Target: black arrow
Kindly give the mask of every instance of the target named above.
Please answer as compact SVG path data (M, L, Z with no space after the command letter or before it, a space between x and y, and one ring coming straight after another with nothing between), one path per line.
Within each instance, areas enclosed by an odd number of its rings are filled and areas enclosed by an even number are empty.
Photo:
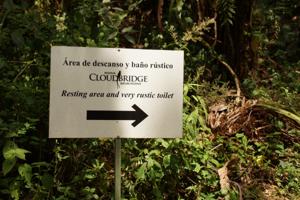
M137 125L145 119L145 118L149 116L141 109L136 105L135 104L131 107L136 111L117 111L97 110L87 110L87 120L135 120L132 124L133 127L137 126Z

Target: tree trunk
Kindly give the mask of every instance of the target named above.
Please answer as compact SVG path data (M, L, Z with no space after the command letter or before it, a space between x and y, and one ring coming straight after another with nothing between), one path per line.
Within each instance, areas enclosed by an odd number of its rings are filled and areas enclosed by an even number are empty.
M239 1L241 0L236 0L235 4L236 6L236 11L232 26L231 24L226 24L222 26L220 20L218 20L218 33L220 44L218 47L221 54L225 55L227 61L239 77L241 80L247 75L253 64L255 59L255 53L251 47L251 34L245 34L251 32L252 20L252 11L254 4L255 0L247 0Z

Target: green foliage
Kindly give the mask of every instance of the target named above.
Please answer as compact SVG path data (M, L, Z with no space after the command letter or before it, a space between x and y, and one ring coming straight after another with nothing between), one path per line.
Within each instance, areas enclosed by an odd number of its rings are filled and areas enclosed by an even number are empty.
M295 161L294 162L288 161L289 162L280 161L279 165L276 171L276 177L275 179L278 185L284 189L280 192L284 193L287 191L291 192L292 193L299 194L300 190L299 183L299 162Z
M233 25L234 21L234 19L236 12L235 0L217 0L216 2L217 6L218 14L220 18L221 24L222 26L227 25Z
M205 124L206 116L207 112L204 103L200 97L194 94L191 101L185 101L184 126L184 138L180 139L160 139L144 141L129 140L124 144L127 154L132 155L124 160L125 172L126 176L124 177L125 197L137 199L161 199L165 198L170 199L195 199L193 198L206 199L208 196L215 197L219 195L218 182L218 177L215 169L220 166L217 155L213 150L213 144L209 139L209 134L203 131L211 131ZM185 85L185 93L194 92L197 85ZM172 193L167 192L168 190L177 191ZM127 178L132 176L132 180ZM194 100L196 102L191 104Z
M180 139L155 139L147 140L123 139L122 155L122 179L123 199L238 199L240 192L238 185L241 186L244 199L265 199L264 188L266 184L274 186L277 197L297 199L300 193L299 182L299 131L289 123L278 117L270 116L270 126L264 135L257 135L255 129L252 136L240 132L230 136L220 136L212 132L207 123L209 112L209 106L228 97L230 84L221 82L212 70L217 67L216 60L219 56L214 46L216 20L225 27L233 24L236 13L235 1L217 0L217 18L208 17L199 22L199 11L195 2L179 0L164 3L162 20L165 31L161 32L157 29L156 15L156 4L151 1L133 0L124 2L104 0L100 1L89 0L57 1L21 1L5 0L1 3L0 18L0 145L1 153L0 193L1 199L50 199L54 200L75 199L112 199L114 190L113 141L101 139L62 139L58 140L48 139L49 72L50 46L57 45L103 47L135 47L162 49L181 49L185 51L185 70L183 128L184 136ZM259 11L255 15L253 32L248 33L259 43L257 50L259 67L254 75L244 80L244 89L248 97L278 102L287 107L293 114L299 112L299 63L298 56L299 46L295 45L298 35L295 28L299 19L296 11L300 4L294 0L287 1L279 0L277 6L266 0L257 6ZM221 189L218 170L228 162L228 177L231 181L229 192ZM205 5L213 6L207 1ZM207 11L216 9L212 7Z
M249 96L253 98L260 98L269 101L275 102L279 105L283 105L290 110L295 113L299 112L300 108L299 89L300 84L299 75L299 59L298 55L299 47L299 32L297 27L299 23L299 5L298 1L291 0L289 1L277 1L276 3L267 0L265 1L259 2L257 7L254 11L254 27L252 33L258 56L255 70L248 79L244 80L244 85Z

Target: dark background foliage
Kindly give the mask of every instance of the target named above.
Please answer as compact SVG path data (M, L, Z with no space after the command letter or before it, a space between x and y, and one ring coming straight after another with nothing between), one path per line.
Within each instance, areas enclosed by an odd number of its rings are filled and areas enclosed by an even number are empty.
M250 0L241 1L233 0L197 0L193 1L179 0L164 1L136 0L119 1L115 0L73 0L69 1L55 0L25 0L5 0L0 3L0 146L2 152L0 158L2 169L0 173L0 199L112 199L114 191L113 140L95 139L48 139L49 72L50 68L50 49L52 45L165 49L180 49L185 51L185 81L184 88L183 139L123 139L122 186L123 199L242 199L300 199L300 171L299 136L300 83L299 76L300 30L299 1L295 0L260 1ZM221 116L229 116L230 112L239 114L240 118L248 123L247 127L238 129L237 125L224 118L212 114L216 105L225 107L228 112ZM269 105L268 109L254 109L253 119L247 121L248 109L245 105L254 105L255 100ZM212 116L216 121L220 120L224 126L215 128L212 123ZM246 104L239 102L236 93L240 90ZM229 179L222 182L222 176ZM231 187L225 187L224 183L228 183Z

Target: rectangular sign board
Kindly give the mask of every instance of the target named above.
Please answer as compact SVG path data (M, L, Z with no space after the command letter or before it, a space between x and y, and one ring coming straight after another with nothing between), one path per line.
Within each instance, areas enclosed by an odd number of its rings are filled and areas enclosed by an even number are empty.
M50 101L49 138L93 138L97 137L104 138L173 138L182 136L183 79L184 57L183 51L130 49L116 48L98 48L55 46L51 47Z

